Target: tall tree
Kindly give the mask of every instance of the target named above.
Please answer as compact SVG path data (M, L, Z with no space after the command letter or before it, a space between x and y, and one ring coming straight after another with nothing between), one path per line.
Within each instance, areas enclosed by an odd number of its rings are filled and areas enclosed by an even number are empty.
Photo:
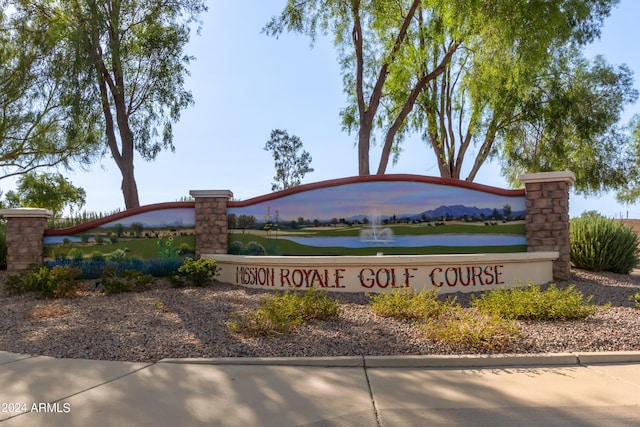
M530 99L540 95L540 85L549 88L555 79L564 79L568 72L576 71L582 82L590 79L595 85L590 94L585 94L583 108L593 101L602 89L615 89L614 94L601 102L610 106L615 98L626 103L635 96L628 83L626 70L603 66L578 66L580 59L556 75L548 70L559 58L565 63L578 52L570 49L583 45L598 36L603 21L617 0L558 0L543 2L520 0L498 0L483 2L463 0L453 2L409 0L393 1L290 0L280 16L273 18L264 29L274 36L285 30L307 33L314 40L318 32L332 33L339 53L349 103L342 113L345 129L358 130L359 170L361 174L369 174L368 155L376 126L381 131L384 141L377 173L385 173L390 157L397 159L403 136L412 131L419 131L435 152L441 176L461 178L463 160L476 149L475 158L467 179L472 180L486 159L502 150L510 150L506 163L508 171L514 171L509 162L516 150L508 143L506 130L523 119L522 105L531 105ZM620 109L616 107L607 119L608 126L583 135L580 143L583 147L611 130ZM556 120L555 126L563 128L562 121L574 120L563 127L566 136L577 124L577 115L560 117L546 116L546 121ZM617 178L610 169L604 186L617 182ZM542 115L546 102L537 103L539 109L527 113ZM535 145L536 141L528 138L520 143ZM604 79L604 68L615 81ZM576 137L565 149L577 144ZM592 115L603 113L593 108ZM593 188L593 181L584 188Z
M271 151L274 161L276 172L272 186L273 191L285 189L300 185L301 181L306 174L315 170L309 166L312 160L311 156L303 147L302 141L295 135L289 136L285 130L276 129L271 132L270 138L265 145L264 150Z
M350 131L357 129L359 175L370 175L370 160L369 155L372 143L374 128L381 123L383 114L388 116L387 121L394 122L389 126L385 140L393 139L412 108L421 88L436 76L445 70L450 57L457 48L457 43L453 42L449 47L449 54L439 63L427 68L425 62L417 63L420 77L413 83L413 88L405 99L401 108L391 113L385 107L387 85L394 67L402 68L408 64L400 60L415 53L413 47L407 40L415 37L416 13L422 5L420 0L403 1L389 0L364 1L358 0L311 0L307 1L289 0L280 16L274 18L265 26L264 31L272 35L278 35L287 30L308 34L314 41L319 30L325 33L331 30L338 49L344 75L345 87L350 103L342 112L344 128ZM382 156L388 158L390 148L385 144Z
M88 142L83 127L73 128L72 124L65 122L70 113L70 108L64 104L57 80L47 64L47 57L55 51L58 38L53 28L37 28L20 21L15 20L8 5L3 2L0 6L0 179L17 175L26 174L38 169L90 162L97 147Z
M169 2L162 0L75 0L59 2L50 2L46 0L14 0L10 2L15 9L12 21L35 28L54 29L59 39L54 54L48 56L48 67L54 71L58 92L64 94L61 98L70 111L66 124L82 124L90 133L89 142L102 141L122 174L122 190L126 208L139 207L139 196L134 174L134 158L136 153L145 160L153 160L162 149L174 150L172 130L172 123L179 119L181 110L193 103L191 93L184 88L184 79L188 72L186 68L192 58L182 53L190 35L190 26L206 8L203 0L180 0Z

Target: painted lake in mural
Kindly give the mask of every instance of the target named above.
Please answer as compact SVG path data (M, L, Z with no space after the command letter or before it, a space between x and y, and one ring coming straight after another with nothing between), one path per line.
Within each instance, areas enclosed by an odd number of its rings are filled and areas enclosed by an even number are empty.
M382 248L385 253L404 254L507 252L526 252L524 216L526 211L524 193L519 190L505 190L458 181L416 176L371 176L332 181L306 186L241 202L229 202L228 223L232 253L253 253L256 244L262 246L267 254L294 255L376 254ZM255 242L249 252L243 248L251 242Z

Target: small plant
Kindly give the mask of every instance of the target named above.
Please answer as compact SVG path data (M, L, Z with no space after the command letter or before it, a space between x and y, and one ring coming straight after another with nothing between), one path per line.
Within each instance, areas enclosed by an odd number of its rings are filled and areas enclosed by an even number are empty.
M544 292L539 286L531 284L527 287L522 287L506 289L496 289L483 294L479 297L472 296L471 306L476 308L483 312L494 314L506 319L541 320L559 320L582 319L609 307L609 305L602 306L590 305L593 295L585 298L581 292L572 285L563 290L558 289L555 284L551 284Z
M150 284L154 278L148 274L143 274L136 270L125 270L122 277L120 277L117 271L112 265L104 269L101 280L104 292L107 294L111 294L131 292L138 292L150 289Z
M105 261L105 257L103 253L99 251L92 251L89 258L90 261L99 262L103 262Z
M178 268L178 272L182 275L195 286L203 286L215 279L218 273L218 267L216 264L215 260L201 258L197 260L190 258L186 258L184 264Z
M243 253L243 254L247 255L262 256L266 254L266 249L261 244L251 241L253 242L248 242L244 248Z
M521 335L519 329L513 320L506 320L495 314L482 312L456 307L446 314L435 319L430 319L427 324L421 326L429 338L444 342L460 350L475 349L482 351L504 351L509 349Z
M243 254L244 250L244 246L242 242L238 241L233 241L228 245L228 249L227 252L232 255L239 255Z
M94 240L96 244L103 244L104 242L104 237L100 234L96 233L94 237Z
M79 262L83 260L84 256L84 254L82 250L78 248L71 248L68 253L67 255L70 260L75 262Z
M444 302L439 301L436 289L418 292L412 289L395 289L388 293L377 294L369 297L371 301L370 306L375 313L383 317L393 317L403 319L424 319L438 317L455 305L455 299L448 299Z
M112 262L122 262L126 260L127 259L127 255L124 249L117 249L107 256L107 261Z
M108 236L110 242L112 243L116 243L120 240L119 239L118 235L113 233L109 233Z
M183 256L189 253L193 253L193 251L191 247L190 247L188 243L181 243L178 249L178 254Z
M35 270L25 272L18 275L13 275L8 277L5 282L5 290L11 294L20 294L28 292L34 292L45 298L63 298L72 297L76 295L80 288L80 283L75 280L82 273L79 268L68 266L56 266L52 268L42 267Z
M234 314L235 320L229 324L230 328L237 332L252 335L268 335L288 332L311 320L334 318L339 314L339 304L327 296L325 291L320 291L315 288L311 288L302 293L289 291L260 299L260 305L254 312L243 315Z
M167 233L163 236L159 236L157 241L158 249L158 257L161 259L178 259L178 252L173 246L173 236L169 233Z
M635 302L635 307L638 309L640 309L640 292L633 295L632 294L629 298L630 300Z
M615 273L628 274L639 261L639 240L637 234L629 227L617 221L605 217L595 212L586 212L580 218L572 219L570 223L571 255L571 261L576 267L594 271L610 271Z

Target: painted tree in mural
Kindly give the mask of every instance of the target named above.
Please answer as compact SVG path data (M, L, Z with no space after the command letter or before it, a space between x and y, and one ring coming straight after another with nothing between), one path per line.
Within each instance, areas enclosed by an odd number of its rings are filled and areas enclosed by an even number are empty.
M306 0L289 0L282 13L267 24L264 31L272 35L293 31L309 35L313 41L320 34L331 33L338 49L348 103L341 113L345 130L358 131L358 162L360 175L370 174L369 153L376 136L382 136L382 150L377 173L385 173L390 159L397 160L404 136L418 131L435 153L441 177L463 178L463 159L472 153L475 157L466 179L473 180L482 164L492 156L500 156L507 175L512 176L517 171L574 168L586 171L579 179L578 188L589 191L619 185L621 176L604 159L609 155L623 156L624 150L615 127L624 104L635 98L628 69L608 66L601 60L590 63L581 58L578 48L596 38L615 0L604 0L531 2L526 0L498 0L487 2L468 0L449 2L422 0ZM578 157L562 155L579 149ZM569 101L573 106L565 111L561 106ZM583 127L592 117L597 123Z
M41 168L68 166L77 162L84 163L90 162L97 147L88 139L84 127L65 119L71 114L71 107L65 104L64 96L57 83L57 70L47 66L46 58L55 54L57 37L55 29L50 27L40 28L37 32L32 28L25 28L26 23L13 20L15 15L9 14L9 5L3 2L0 8L0 179L29 173Z
M303 147L302 141L295 135L289 136L285 130L276 129L271 132L270 138L265 145L264 150L271 151L274 161L276 172L272 186L273 191L281 190L300 185L301 181L306 174L315 170L309 166L312 160L311 156Z
M56 93L68 113L62 123L67 137L73 140L78 129L84 129L86 144L101 144L104 151L110 153L122 175L122 190L126 208L139 207L139 197L134 172L134 158L136 154L146 160L153 160L162 149L173 149L172 123L179 119L181 110L193 103L191 93L184 89L184 78L191 58L182 53L190 35L190 25L206 7L203 1L180 0L169 2L158 0L81 0L70 2L51 2L44 0L9 0L6 4L13 9L10 20L13 26L27 29L35 33L51 31L56 36L50 40L33 39L33 48L39 48L41 43L51 43L51 52L47 53L43 67L51 72Z

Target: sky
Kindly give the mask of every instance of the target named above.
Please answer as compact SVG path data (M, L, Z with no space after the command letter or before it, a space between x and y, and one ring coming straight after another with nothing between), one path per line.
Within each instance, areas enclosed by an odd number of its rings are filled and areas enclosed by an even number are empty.
M235 199L243 200L269 193L275 172L270 152L262 150L273 129L281 129L299 137L312 158L311 166L316 170L306 175L302 183L308 183L357 175L356 135L341 131L339 112L346 104L336 52L329 37L320 37L312 48L306 35L284 34L277 39L261 33L261 29L270 18L280 12L286 0L250 0L244 1L208 0L209 11L202 16L201 35L192 34L186 53L197 58L189 67L191 74L185 85L193 93L195 104L183 112L180 121L174 125L175 153L163 152L152 163L136 158L135 172L142 205L172 201L188 196L190 190L232 190ZM622 0L605 23L601 39L587 48L587 56L602 54L610 64L626 63L635 73L635 88L640 89L640 59L636 45L640 37L640 0ZM63 172L74 185L84 188L88 194L84 210L106 212L124 208L120 174L112 159L107 157L87 171ZM438 172L434 155L416 135L404 141L404 151L396 165L388 168L387 173L404 173L436 176ZM573 218L588 210L596 210L608 216L640 218L640 204L620 205L612 194L586 198L571 194L570 213ZM484 164L475 182L509 189L505 180L499 174L499 164ZM626 109L623 119L625 123L640 110L637 103ZM373 165L380 152L374 149L371 154ZM7 183L2 181L2 188L6 193Z

